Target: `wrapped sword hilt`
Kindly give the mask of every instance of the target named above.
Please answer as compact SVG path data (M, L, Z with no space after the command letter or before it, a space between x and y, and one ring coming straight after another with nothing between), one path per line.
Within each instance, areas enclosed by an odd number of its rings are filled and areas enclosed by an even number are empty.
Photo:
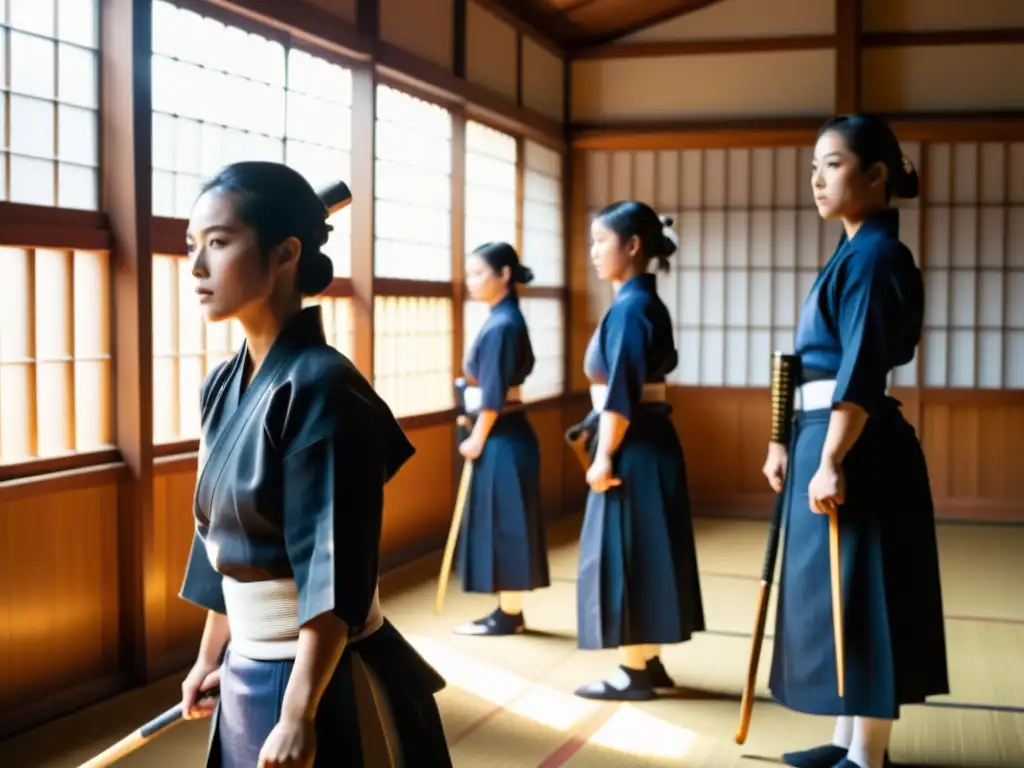
M771 442L788 445L791 434L795 401L795 393L799 377L799 356L775 352L772 357L771 378Z

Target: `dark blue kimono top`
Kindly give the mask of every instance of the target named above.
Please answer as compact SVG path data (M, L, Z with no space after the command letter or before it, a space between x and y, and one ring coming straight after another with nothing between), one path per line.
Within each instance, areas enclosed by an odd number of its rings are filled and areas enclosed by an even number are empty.
M198 477L194 501L195 534L181 592L183 598L212 611L225 613L221 576L246 582L294 577L298 586L300 626L330 610L354 629L367 619L378 578L384 485L415 452L388 407L349 360L325 342L319 306L302 310L281 332L247 389L244 385L247 347L213 370L204 381L201 394L202 426Z
M656 291L656 277L646 272L623 283L588 344L584 360L584 373L592 383L608 385L604 410L617 413L629 420L638 404L645 384L664 382L667 375L677 367L678 359L671 316Z
M516 300L510 294L492 307L487 318L474 340L463 361L463 371L469 382L481 389L481 409L500 412L511 387L521 386L532 371L535 363L535 359L526 323Z
M892 369L910 362L922 333L924 310L924 292L923 279L910 251L899 239L899 214L897 209L885 209L872 215L865 221L852 239L842 238L835 252L814 283L801 309L795 336L795 350L804 369L834 373L837 383L832 403L849 402L860 406L871 413L886 401L887 376Z

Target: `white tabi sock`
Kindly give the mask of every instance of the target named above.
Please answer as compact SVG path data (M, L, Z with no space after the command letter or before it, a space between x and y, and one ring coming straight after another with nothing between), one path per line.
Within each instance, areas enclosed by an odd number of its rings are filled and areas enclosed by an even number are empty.
M839 716L837 718L832 741L833 745L840 747L849 750L853 737L854 719L852 716Z
M884 757L888 746L894 721L873 718L855 717L851 744L847 758L861 768L883 768Z

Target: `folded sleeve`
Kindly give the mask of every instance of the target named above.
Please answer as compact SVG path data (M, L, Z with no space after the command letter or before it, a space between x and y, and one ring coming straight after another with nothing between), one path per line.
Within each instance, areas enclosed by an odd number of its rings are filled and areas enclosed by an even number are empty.
M286 549L298 589L300 626L327 612L332 612L354 630L365 623L378 580L380 540L386 467L380 437L370 428L371 422L366 413L353 413L351 420L343 414L328 431L321 430L300 442L283 457L283 525Z
M217 613L227 614L222 589L222 576L213 567L208 556L205 542L201 530L197 528L193 538L182 587L179 593L180 597L198 606Z
M515 370L517 331L516 327L510 323L500 323L487 328L480 340L477 352L477 378L482 392L481 409L501 412Z
M601 330L601 347L607 370L607 392L603 410L617 413L629 420L635 407L640 401L646 377L647 347L648 334L644 317L640 312L623 307L621 311L612 310L606 317Z
M209 559L205 542L206 526L196 525L182 587L179 593L180 597L198 606L217 613L227 614L222 590L222 575L214 569ZM230 364L226 361L216 365L203 381L200 392L200 409L202 425L205 426L215 392L221 385Z
M897 326L902 301L894 264L899 255L890 248L880 247L862 253L851 259L839 290L838 326L842 355L833 401L833 405L845 402L857 405L871 413L884 401L887 379L893 358L890 349L902 331Z

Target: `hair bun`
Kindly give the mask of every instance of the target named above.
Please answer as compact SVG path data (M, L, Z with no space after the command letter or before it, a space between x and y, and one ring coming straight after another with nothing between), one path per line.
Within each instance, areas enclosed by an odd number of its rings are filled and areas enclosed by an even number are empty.
M534 279L534 272L528 267L520 263L516 265L513 276L514 282L525 285L531 283Z
M901 168L896 178L891 181L891 187L893 195L902 199L914 199L918 196L920 183L918 174L911 160L903 154Z
M317 295L324 291L333 281L334 273L334 266L332 261L325 253L317 252L301 257L299 266L298 287L303 294L309 296Z

